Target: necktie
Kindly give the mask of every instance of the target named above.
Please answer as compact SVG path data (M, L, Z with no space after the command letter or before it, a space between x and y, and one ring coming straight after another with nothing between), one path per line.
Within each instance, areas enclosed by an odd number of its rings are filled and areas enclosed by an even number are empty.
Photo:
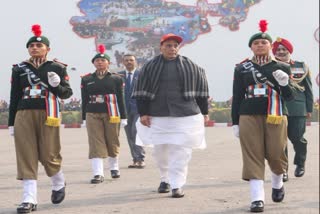
M131 77L132 73L128 72L125 84L127 90L129 91L131 86Z
M129 106L130 101L130 97L131 83L131 77L132 73L128 72L127 77L125 83L125 101L127 112L129 112L129 110L130 104Z

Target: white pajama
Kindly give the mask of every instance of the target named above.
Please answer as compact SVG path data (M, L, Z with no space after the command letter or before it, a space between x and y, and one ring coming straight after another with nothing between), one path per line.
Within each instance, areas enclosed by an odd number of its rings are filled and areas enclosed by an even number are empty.
M202 149L206 147L204 122L203 115L197 113L197 115L182 117L151 117L151 126L147 127L142 125L138 119L136 124L137 130L136 144L142 146L154 146L153 156L160 171L160 176L161 182L168 182L172 189L180 188L185 184L188 171L188 164L191 159L192 154L192 150L197 148Z
M183 147L172 144L163 144L161 145L155 145L153 151L153 156L158 167L160 171L160 176L161 182L169 183L172 189L180 188L186 183L186 179L188 171L188 164L191 158L192 154L192 148Z

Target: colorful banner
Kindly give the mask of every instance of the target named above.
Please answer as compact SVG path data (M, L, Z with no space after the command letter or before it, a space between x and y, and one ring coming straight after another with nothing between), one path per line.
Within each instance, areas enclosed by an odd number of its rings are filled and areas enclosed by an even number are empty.
M220 17L218 24L228 28L232 31L239 30L239 24L246 19L249 7L260 2L260 0L223 0L210 3L206 0L198 0L196 5L185 5L175 2L169 2L162 0L82 0L77 4L84 16L75 16L71 18L70 22L73 26L73 31L77 33L80 37L87 38L95 37L96 46L99 44L104 44L109 52L112 52L111 56L111 60L116 67L120 67L122 56L126 53L134 53L137 58L138 64L141 65L146 61L159 54L159 43L161 35L168 33L173 33L181 36L184 40L182 46L195 41L199 35L209 33L215 25L209 25L208 16L215 17Z

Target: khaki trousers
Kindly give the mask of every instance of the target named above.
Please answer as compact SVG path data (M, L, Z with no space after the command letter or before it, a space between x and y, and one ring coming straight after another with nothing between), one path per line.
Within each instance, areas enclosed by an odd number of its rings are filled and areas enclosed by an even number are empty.
M60 152L61 148L60 143L60 131L59 127L51 127L45 125L46 117L46 110L19 110L16 115L14 126L14 134L16 154L17 164L17 179L21 180L26 179L37 180L38 170L38 162L39 160L44 167L46 174L50 177L54 175L60 171L62 159Z
M117 157L119 153L120 146L119 135L119 123L109 123L109 117L107 113L86 113L86 123L88 135L89 147L89 159L96 158Z
M285 154L285 150L287 143L287 118L284 116L281 124L272 124L266 123L266 116L262 115L241 115L239 123L240 135L240 140L242 152L243 164L242 178L245 180L256 179L260 180L264 180L265 174L265 159L267 160L270 168L273 173L279 175L285 172L287 167L287 158Z

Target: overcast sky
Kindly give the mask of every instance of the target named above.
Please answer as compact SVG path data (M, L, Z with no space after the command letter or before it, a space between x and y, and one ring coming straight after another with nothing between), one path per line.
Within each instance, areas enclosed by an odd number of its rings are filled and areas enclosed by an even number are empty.
M314 33L319 26L319 0L261 0L261 3L251 7L246 20L240 24L239 31L232 32L228 29L217 24L218 18L209 17L209 21L212 26L212 32L202 35L193 43L185 46L180 50L180 54L187 56L201 66L206 69L209 82L210 94L216 101L224 101L230 98L232 93L232 82L234 65L247 57L251 57L251 52L247 45L251 35L258 32L258 23L261 18L269 21L269 33L274 39L278 36L287 38L293 43L294 49L293 58L307 63L312 71L315 97L319 97L319 89L315 82L315 78L319 71L319 44L314 38ZM7 0L2 3L2 9L0 14L1 30L0 42L2 42L0 66L0 99L9 100L11 68L13 64L21 62L29 57L25 45L27 41L32 35L30 30L32 25L38 23L43 27L43 34L49 38L51 43L51 51L48 58L57 58L68 65L71 85L74 91L74 97L80 98L80 75L84 73L93 72L94 70L91 60L95 53L94 38L84 39L79 37L72 31L72 27L69 21L71 17L83 15L77 6L78 0ZM196 0L176 0L174 1L188 5L195 5ZM69 70L75 66L76 71ZM208 0L209 4L217 1L212 1Z

